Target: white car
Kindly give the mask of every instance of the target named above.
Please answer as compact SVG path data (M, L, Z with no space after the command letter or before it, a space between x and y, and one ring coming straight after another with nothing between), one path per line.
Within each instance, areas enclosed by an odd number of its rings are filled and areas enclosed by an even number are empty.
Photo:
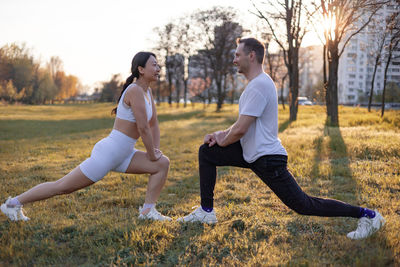
M305 97L298 97L298 105L313 105L313 103Z

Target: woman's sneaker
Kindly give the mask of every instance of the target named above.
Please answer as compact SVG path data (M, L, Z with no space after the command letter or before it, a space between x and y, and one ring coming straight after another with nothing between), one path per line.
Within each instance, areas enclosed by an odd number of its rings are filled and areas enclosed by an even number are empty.
M22 209L22 205L16 205L12 206L7 203L11 200L10 196L6 201L6 202L2 204L0 208L3 213L12 221L18 221L20 220L27 221L30 219L24 215Z
M147 214L142 214L143 208L141 207L139 207L139 214L138 218L141 219L146 219L162 221L170 221L172 220L170 217L162 215L161 213L156 210L154 206L153 206Z
M379 212L375 210L375 214L376 214L374 218L371 218L363 217L359 219L358 226L356 230L347 234L347 237L351 239L363 239L371 235L377 231L384 225L385 221L385 220Z
M194 211L188 215L177 219L177 221L182 222L199 222L203 223L212 224L217 223L217 220L216 215L214 209L210 212L207 212L203 210L201 206Z

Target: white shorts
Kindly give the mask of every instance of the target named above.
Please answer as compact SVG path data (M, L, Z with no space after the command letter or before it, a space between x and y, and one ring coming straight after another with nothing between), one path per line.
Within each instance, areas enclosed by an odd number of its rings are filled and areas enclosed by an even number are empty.
M101 180L109 171L113 171L125 173L131 161L133 156L137 150L134 147L137 140L134 139L117 130L113 129L110 134L110 135L96 143L91 153L91 156L80 164L80 168L84 175L94 182Z

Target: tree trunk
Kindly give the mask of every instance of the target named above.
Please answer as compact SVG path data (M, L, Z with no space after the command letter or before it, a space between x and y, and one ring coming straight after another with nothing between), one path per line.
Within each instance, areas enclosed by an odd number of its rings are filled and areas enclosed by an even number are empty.
M323 83L325 88L327 85L327 80L326 63L327 53L326 49L326 45L324 43L323 48Z
M390 46L389 51L389 53L385 68L384 75L384 81L382 95L382 100L381 113L381 117L385 116L384 115L385 107L385 95L386 91L387 77L387 73L390 63L392 55L392 49Z
M168 53L165 59L166 61L167 72L168 82L168 88L169 92L168 99L169 106L172 107L172 78L171 67L169 63L168 62Z
M169 91L168 102L171 107L172 105L172 84L170 81L168 87Z
M283 92L284 94L284 83L287 76L286 74L282 79L281 88L281 99L283 110L285 110L284 97Z
M332 45L329 52L330 52L329 71L328 85L326 93L327 117L328 115L327 121L329 125L334 126L339 126L338 111L338 89L337 87L338 77L339 57L337 44L336 46Z
M212 101L212 94L210 92L210 86L207 90L207 93L208 105L210 105Z
M296 53L294 52L293 54L292 63L290 67L291 71L289 75L290 82L289 80L290 88L290 116L288 120L293 121L297 120L298 104L298 97L299 79L298 58L298 52L296 58Z
M236 85L236 81L233 74L232 76L231 74L232 86L232 93L231 104L234 104L235 98L236 93L235 95L235 93L236 89L235 91Z
M368 112L372 111L371 110L371 107L373 95L374 85L375 77L376 73L379 60L380 56L377 56L375 62L375 64L372 78L371 85L370 93L369 97L368 108Z
M156 98L157 100L157 106L159 106L161 101L161 95L160 97L161 93L160 94L161 90L161 81L162 80L158 79L158 86L156 94L157 94Z
M323 46L323 93L325 93L325 98L327 95L327 88L328 84L327 69L327 48L325 43ZM325 100L327 100L326 98Z
M187 85L188 79L185 79L184 82L184 108L186 108L187 104Z
M180 85L178 81L177 80L175 84L176 96L176 104L179 109L180 94Z
M223 82L220 81L216 82L217 88L217 107L216 111L218 112L221 110L223 103L223 99L224 101L223 96L222 87L222 83Z

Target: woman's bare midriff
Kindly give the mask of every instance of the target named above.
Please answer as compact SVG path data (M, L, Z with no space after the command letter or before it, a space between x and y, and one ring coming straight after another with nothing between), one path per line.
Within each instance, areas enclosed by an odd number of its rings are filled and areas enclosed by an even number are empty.
M134 139L138 139L140 135L135 122L132 122L118 118L115 118L113 129L115 129Z

